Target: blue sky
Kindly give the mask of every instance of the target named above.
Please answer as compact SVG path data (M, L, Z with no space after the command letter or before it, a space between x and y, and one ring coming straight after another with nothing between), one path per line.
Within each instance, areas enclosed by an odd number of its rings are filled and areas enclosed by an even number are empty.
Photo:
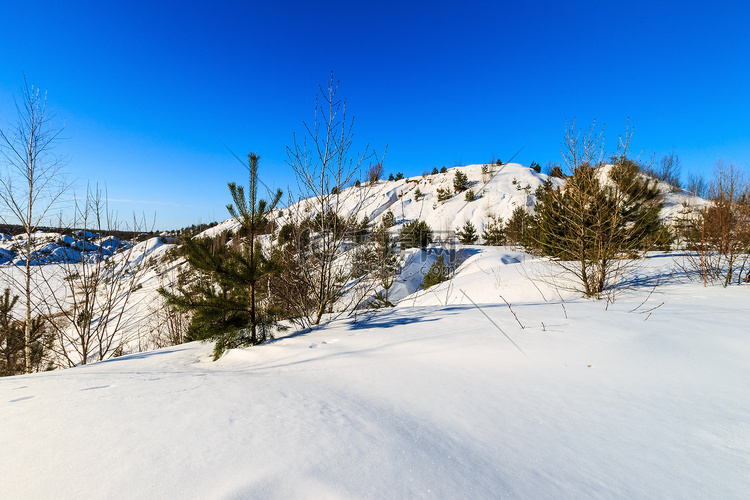
M355 116L355 150L368 143L379 152L388 144L384 171L416 176L435 167L487 162L492 156L506 161L523 147L514 160L522 163L558 161L566 120L586 127L595 119L604 126L608 147L613 148L628 119L634 128L634 149L645 159L674 151L681 157L683 172L709 172L717 158L747 167L750 162L750 38L746 34L750 5L746 2L484 2L473 1L385 2L120 2L47 1L7 2L0 20L0 125L14 120L13 97L19 95L24 79L48 91L49 103L65 126L65 138L56 151L67 156L70 175L81 186L88 182L106 185L112 206L122 217L144 212L161 230L227 218L228 181L244 182L247 174L226 148L241 156L253 150L261 155L260 174L268 185L284 189L295 184L291 168L286 165L286 147L313 117L315 93L334 71L349 114Z

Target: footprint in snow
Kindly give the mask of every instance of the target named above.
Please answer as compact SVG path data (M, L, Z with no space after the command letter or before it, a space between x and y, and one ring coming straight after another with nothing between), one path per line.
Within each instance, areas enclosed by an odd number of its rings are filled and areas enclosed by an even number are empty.
M12 403L18 402L31 399L35 397L36 396L25 396L27 397L23 397L15 399L10 401Z

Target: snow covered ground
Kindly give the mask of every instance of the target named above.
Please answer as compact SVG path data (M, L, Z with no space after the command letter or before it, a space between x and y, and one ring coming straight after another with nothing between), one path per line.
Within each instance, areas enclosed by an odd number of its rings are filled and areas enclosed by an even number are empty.
M518 252L482 249L466 260L453 280L404 298L395 309L336 321L316 331L291 333L258 347L230 351L217 362L211 362L211 346L193 343L61 371L0 379L0 498L260 498L746 498L750 489L750 332L747 325L750 287L721 288L683 281L677 275L654 289L654 276L673 265L673 256L653 257L612 303L585 300L528 278L553 274L546 264Z

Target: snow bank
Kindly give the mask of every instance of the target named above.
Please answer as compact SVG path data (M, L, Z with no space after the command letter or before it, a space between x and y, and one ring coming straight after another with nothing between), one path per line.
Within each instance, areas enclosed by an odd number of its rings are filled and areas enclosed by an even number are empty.
M550 270L521 253L499 250L475 253L462 264L453 280L406 299L396 308L337 322L314 332L292 334L253 348L231 351L216 363L210 362L212 346L193 343L62 371L0 379L0 455L4 498L630 498L744 498L750 489L750 423L750 344L745 325L749 288L705 288L700 284L671 282L652 291L649 276L671 263L671 257L651 258L639 281L610 304L579 299L527 278Z

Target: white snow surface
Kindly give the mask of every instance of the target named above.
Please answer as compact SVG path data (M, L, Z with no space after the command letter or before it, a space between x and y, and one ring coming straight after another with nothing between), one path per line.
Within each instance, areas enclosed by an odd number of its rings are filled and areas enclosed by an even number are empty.
M0 379L0 498L125 498L267 499L312 498L370 499L391 498L746 498L750 489L750 344L747 320L750 287L704 287L698 282L682 282L677 276L653 289L653 277L674 266L673 256L653 256L612 303L585 300L530 279L555 273L546 263L519 252L470 246L474 251L449 282L405 297L395 308L332 322L314 331L286 333L260 346L230 351L217 362L211 362L211 344L192 343L65 370Z

